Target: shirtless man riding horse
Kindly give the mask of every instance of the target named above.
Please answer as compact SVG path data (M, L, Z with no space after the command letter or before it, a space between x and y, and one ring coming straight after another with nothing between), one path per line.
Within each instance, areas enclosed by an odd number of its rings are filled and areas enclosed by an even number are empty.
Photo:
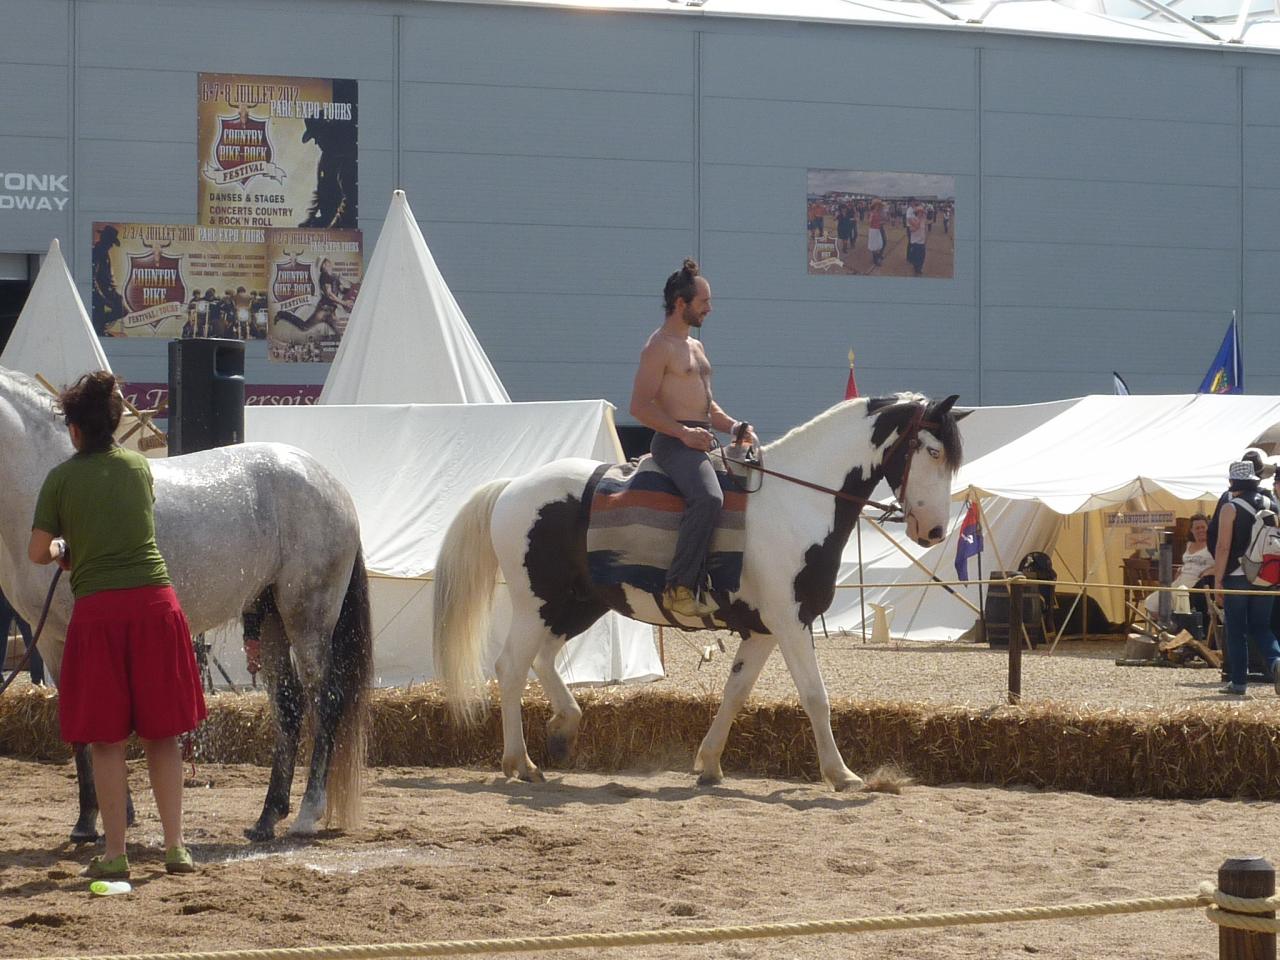
M655 461L671 478L687 502L679 527L675 556L667 575L662 604L673 612L697 618L715 612L716 606L703 594L707 553L723 503L723 495L708 454L716 444L712 429L731 435L735 442L754 444L757 438L751 425L729 417L714 401L711 388L712 370L702 343L690 335L693 329L700 329L711 310L711 289L694 260L685 258L682 268L668 277L664 289L665 322L650 336L642 351L629 411L638 422L656 431L650 448Z

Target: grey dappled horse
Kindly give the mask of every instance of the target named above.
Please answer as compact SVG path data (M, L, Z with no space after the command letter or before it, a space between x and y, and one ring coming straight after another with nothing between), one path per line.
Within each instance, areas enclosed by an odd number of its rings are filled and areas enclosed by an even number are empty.
M252 840L271 839L276 824L287 815L301 724L308 706L314 709L316 731L306 792L291 832L311 835L325 816L348 828L359 820L372 640L367 584L355 507L346 489L307 453L280 443L248 443L152 462L157 541L193 633L210 630L254 607L262 612L262 661L277 730L270 781L261 817L245 834ZM21 616L36 624L49 587L49 570L28 562L26 552L38 490L49 470L75 452L50 393L26 376L0 367L0 586ZM65 577L56 591L38 647L53 678L58 679L73 598ZM77 750L81 811L71 839L85 842L96 837L97 806L86 750Z

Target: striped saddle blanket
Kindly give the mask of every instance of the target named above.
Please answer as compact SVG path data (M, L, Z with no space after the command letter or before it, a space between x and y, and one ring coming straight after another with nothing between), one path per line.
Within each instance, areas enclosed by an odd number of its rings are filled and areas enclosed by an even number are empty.
M629 585L656 595L664 589L667 571L673 558L685 501L673 482L649 455L637 461L599 467L587 489L589 516L587 534L588 569L591 581L598 585ZM712 591L736 592L739 588L745 539L745 513L747 498L737 480L715 464L725 503L711 542L706 567Z

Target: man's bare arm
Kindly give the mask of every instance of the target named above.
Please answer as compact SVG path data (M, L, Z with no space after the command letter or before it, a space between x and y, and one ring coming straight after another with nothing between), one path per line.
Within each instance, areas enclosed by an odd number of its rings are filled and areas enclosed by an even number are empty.
M712 400L710 414L710 420L714 429L727 434L731 434L737 422L732 417L728 416L716 402ZM749 425L743 439L749 444L755 443L757 439L754 428Z

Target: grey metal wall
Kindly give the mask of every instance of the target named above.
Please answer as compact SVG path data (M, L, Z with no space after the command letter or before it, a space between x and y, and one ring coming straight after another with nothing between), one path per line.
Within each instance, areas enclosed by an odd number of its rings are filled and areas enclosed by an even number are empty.
M723 406L776 434L843 396L845 352L854 346L864 393L912 388L992 405L1110 391L1113 368L1138 392L1188 392L1197 386L1235 308L1243 318L1248 392L1280 393L1280 169L1280 59L1273 55L949 31L732 20L686 14L640 16L420 2L351 4L326 2L0 0L0 89L22 93L0 97L0 170L60 161L72 174L74 199L63 216L0 213L0 250L40 251L59 234L87 295L91 221L101 218L190 223L195 217L195 73L208 71L348 77L360 80L362 225L371 252L391 188L403 185L446 277L515 399L607 396L625 410L637 350L660 318L660 283L686 252L701 257L716 304L704 330ZM955 278L948 280L807 276L802 210L809 167L953 174L957 185ZM110 342L111 362L134 380L163 380L163 343ZM251 359L250 375L264 382L310 381L325 369Z

